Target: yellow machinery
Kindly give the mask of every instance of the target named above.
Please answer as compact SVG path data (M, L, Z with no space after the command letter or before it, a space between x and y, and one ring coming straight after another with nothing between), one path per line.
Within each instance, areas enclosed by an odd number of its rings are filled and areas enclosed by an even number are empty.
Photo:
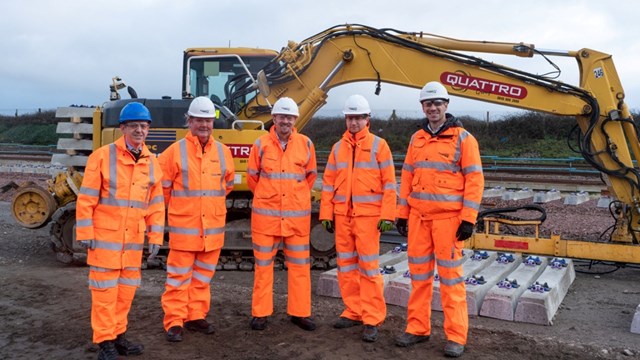
M640 229L640 173L633 162L640 154L635 125L625 102L625 95L610 55L588 49L561 51L536 49L533 44L458 40L425 33L373 28L361 25L338 25L297 43L291 41L280 52L243 48L203 48L185 50L184 57L182 99L136 99L120 100L118 92L125 85L116 77L112 86L112 100L96 110L90 118L69 115L80 124L92 123L90 134L78 136L78 141L92 139L91 148L76 152L70 159L85 156L89 151L118 138L117 119L119 111L128 101L141 101L150 108L154 122L146 143L156 153L185 134L183 115L192 97L210 96L220 113L213 132L216 139L229 145L234 155L237 174L236 187L227 202L230 213L222 263L242 268L248 259L242 252L250 249L248 222L251 196L246 187L246 159L252 141L271 125L270 107L280 96L292 97L298 104L301 112L296 127L302 129L318 109L326 103L327 93L331 88L356 81L375 81L419 88L429 81L437 80L444 84L451 95L575 118L581 130L580 149L586 160L601 172L615 200L616 228L609 241L600 243L538 237L515 237L500 234L499 218L485 217L484 232L475 234L469 241L468 247L633 263L640 263L638 236ZM571 85L547 77L500 65L468 54L472 52L510 55L522 57L544 56L549 62L554 57L571 57L576 60L580 75L579 84ZM53 215L52 238L55 248L67 261L72 253L81 252L71 241L74 218L74 202L64 205L56 198L59 207L54 214L42 213L41 218ZM316 219L312 233L312 253L315 265L321 267L330 263L335 252L322 236Z

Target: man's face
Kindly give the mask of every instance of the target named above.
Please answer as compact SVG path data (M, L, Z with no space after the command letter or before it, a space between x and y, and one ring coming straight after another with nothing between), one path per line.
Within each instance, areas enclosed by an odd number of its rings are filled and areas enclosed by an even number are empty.
M189 116L188 121L188 126L190 131L192 135L198 137L201 143L206 143L212 134L214 118L206 118Z
M120 129L128 143L132 146L136 148L143 144L148 134L149 130L150 122L146 121L129 121L125 123L120 125Z
M275 127L275 131L281 140L287 139L291 135L293 127L298 117L293 115L277 114L273 114L273 122Z
M369 121L369 114L360 114L356 115L350 114L345 116L346 126L348 131L353 134L354 134L364 129L368 125Z
M430 123L438 125L446 120L446 111L448 107L448 101L441 99L434 100L426 100L422 102L422 108L425 115Z

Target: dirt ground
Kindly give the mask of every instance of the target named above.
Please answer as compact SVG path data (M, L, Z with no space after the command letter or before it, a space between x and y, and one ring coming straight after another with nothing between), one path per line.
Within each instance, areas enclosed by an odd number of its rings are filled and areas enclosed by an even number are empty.
M153 269L143 271L143 283L137 293L129 317L129 339L143 343L147 350L136 359L198 359L211 358L236 359L411 359L443 356L442 312L433 312L433 336L429 341L407 349L394 346L394 338L403 331L406 313L405 307L389 306L387 319L380 328L380 337L376 343L365 343L360 340L360 327L336 331L331 325L342 311L342 300L316 295L315 290L320 271L313 271L313 315L319 326L315 332L305 332L290 323L286 314L286 271L275 271L275 312L266 331L252 331L249 327L253 272L217 271L212 284L212 307L208 318L218 329L214 335L187 333L182 343L168 343L164 338L160 301L165 279L164 270ZM0 359L95 359L97 355L91 344L90 309L90 295L87 285L88 268L59 263L49 248L48 227L37 230L23 229L11 217L9 202L0 201L0 320ZM516 323L480 317L470 318L469 342L464 357L470 359L623 359L640 358L640 335L631 333L630 327L636 307L640 304L640 269L628 267L609 274L596 275L579 273L551 326Z

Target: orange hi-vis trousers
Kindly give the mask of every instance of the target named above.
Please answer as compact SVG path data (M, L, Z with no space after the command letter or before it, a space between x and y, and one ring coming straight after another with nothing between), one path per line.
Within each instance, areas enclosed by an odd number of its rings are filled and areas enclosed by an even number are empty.
M379 269L379 243L380 233L376 226L380 218L375 216L349 217L335 214L335 235L338 271L338 282L345 309L340 316L355 320L361 320L366 325L376 326L382 323L386 316L386 304L384 298L383 279Z
M273 312L273 265L281 240L284 244L285 264L288 270L288 296L287 313L292 316L307 317L311 316L311 288L309 235L300 236L294 235L285 237L267 235L253 232L252 237L255 260L254 281L252 300L252 317L263 317L270 316Z
M128 323L128 316L135 293L141 282L141 277L140 268L109 269L93 266L91 266L89 272L89 287L91 291L92 300L91 313L91 323L93 331L93 342L98 344L105 341L114 340L117 336L126 332Z
M183 326L184 322L194 320L205 319L210 309L211 296L210 284L215 272L220 253L220 249L207 252L184 251L171 249L167 261L167 278L164 292L161 299L162 307L164 311L164 327L166 331L173 326Z
M435 265L437 264L440 284L441 301L444 314L444 332L447 339L463 345L467 343L468 325L468 314L465 285L462 264L462 248L465 242L457 241L455 234L461 221L459 217L444 219L431 220L421 219L420 215L412 211L409 216L408 253L408 262L412 287L408 303L406 332L418 335L429 335L431 331L431 308Z

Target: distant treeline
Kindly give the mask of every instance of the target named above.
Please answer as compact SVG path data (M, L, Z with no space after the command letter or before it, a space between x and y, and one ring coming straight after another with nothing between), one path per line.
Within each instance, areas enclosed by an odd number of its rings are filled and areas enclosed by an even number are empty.
M568 136L576 125L575 118L563 117L534 112L524 112L505 117L501 120L488 122L467 117L460 117L464 127L477 138L483 155L492 155L508 157L529 157L562 158L580 155L572 151L571 148L577 149L576 138L577 131L573 131L573 136L570 140ZM12 143L42 145L57 144L56 124L60 120L55 118L55 110L17 116L0 116L0 143ZM400 119L394 120L372 120L371 131L385 139L389 144L394 154L404 154L411 136L420 126L422 119ZM340 118L315 117L301 132L311 137L318 151L329 151L334 142L338 141L346 128L344 120ZM638 119L640 114L634 112L633 117Z

